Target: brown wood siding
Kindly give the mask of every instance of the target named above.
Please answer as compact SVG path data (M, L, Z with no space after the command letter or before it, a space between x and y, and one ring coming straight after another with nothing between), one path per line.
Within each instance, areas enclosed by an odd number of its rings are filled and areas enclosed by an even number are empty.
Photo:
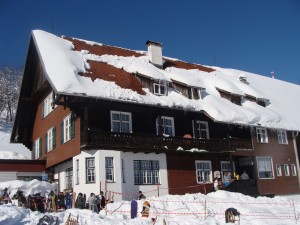
M253 138L254 156L268 156L272 158L273 165L274 179L257 179L258 189L260 194L265 194L272 193L280 195L291 194L299 194L300 192L298 178L298 173L297 176L292 176L290 167L290 176L285 176L283 166L282 169L282 176L277 176L276 171L276 164L281 164L279 165L288 164L288 165L295 164L296 166L296 161L291 132L288 132L288 145L278 143L277 132L276 130L268 130L268 143L257 143L256 132L254 129ZM257 165L255 165L255 169L257 172ZM256 174L257 178L259 176Z
M49 90L42 98L41 97L38 107L35 119L32 138L33 142L40 137L42 138L42 155L41 159L47 159L46 169L47 168L63 161L67 160L80 153L80 121L79 117L75 117L75 137L69 141L63 144L60 144L60 124L64 118L72 113L68 107L66 109L62 106L58 106L48 115L44 118L42 118L42 104L45 97L47 97L50 92ZM54 126L56 127L56 148L46 154L45 151L45 136L48 130Z
M173 85L175 89L181 93L181 94L187 98L191 98L189 96L188 88L185 86L178 83L173 82Z
M186 154L168 154L167 157L168 182L169 186L169 194L178 194L195 193L199 192L203 193L212 191L213 187L213 184L205 184L205 186L201 184L197 184L196 175L196 171L195 162L198 160L204 160L211 161L212 171L221 170L221 161L227 161L230 159L226 156L222 157L219 157L215 155L204 155L188 153Z
M18 163L4 164L0 163L0 171L5 171L10 172L8 171L25 172L41 172L45 171L45 165L43 164L34 164Z

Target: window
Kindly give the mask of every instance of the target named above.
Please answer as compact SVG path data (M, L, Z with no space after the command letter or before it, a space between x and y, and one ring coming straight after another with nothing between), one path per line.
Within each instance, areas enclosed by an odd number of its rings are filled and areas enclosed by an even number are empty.
M193 88L192 86L188 92L189 98L192 99L199 100L197 99L202 99L202 96L205 89L201 88Z
M266 128L258 128L257 126L256 130L257 136L257 141L260 143L268 143L268 139L267 132Z
M285 176L290 176L289 165L288 164L284 164L284 168Z
M48 152L54 149L55 149L56 145L56 129L57 128L53 127L52 128L48 130L47 134L45 136L45 152Z
M281 144L288 144L287 134L285 130L279 130L277 131L278 137L278 143Z
M113 182L114 180L114 174L113 159L112 157L105 157L105 163L106 177L106 181Z
M158 161L142 160L134 160L134 181L135 185L146 184L159 184L159 163Z
M156 120L156 129L157 135L162 134L171 136L175 136L174 125L174 118L172 117L167 117L163 116Z
M64 118L60 125L60 140L61 144L65 143L74 138L75 136L75 118L74 114L72 114Z
M196 177L197 183L203 183L212 182L212 174L211 165L211 161L196 161Z
M258 177L262 179L267 179L274 178L273 170L272 161L271 157L257 157L256 159L257 161Z
M40 138L38 138L34 143L33 147L34 159L37 159L41 157L42 155L42 139Z
M43 118L44 118L53 111L52 102L53 104L53 92L52 92L44 99L42 107L42 114Z
M65 170L66 176L66 189L72 189L73 185L72 186L73 181L72 183L73 177L73 168L71 167L72 168L68 168Z
M111 131L114 132L132 133L132 126L131 113L123 112L111 111Z
M79 185L79 159L77 159L76 162L76 184Z
M95 159L93 158L86 158L86 182L89 183L94 183L95 181Z
M124 161L122 158L121 160L122 174L122 182L125 183L126 183L125 176L125 168Z
M225 173L230 172L231 172L231 168L230 161L221 161L221 174L223 179Z
M293 176L297 176L297 172L295 164L291 164L292 177Z
M194 133L194 138L203 139L209 139L209 133L208 122L204 121L193 121Z
M282 174L281 165L277 164L276 165L277 176L282 176Z
M155 83L153 84L154 88L154 94L159 95L166 95L166 85L164 84L159 83Z

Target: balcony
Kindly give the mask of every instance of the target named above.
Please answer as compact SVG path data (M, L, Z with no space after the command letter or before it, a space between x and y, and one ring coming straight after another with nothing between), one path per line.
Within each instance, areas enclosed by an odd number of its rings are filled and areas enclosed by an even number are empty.
M233 152L237 150L252 150L252 144L251 139L235 139L231 138L219 139L196 139L177 137L168 137L155 135L151 135L131 133L123 133L107 132L92 130L86 131L81 131L81 149L89 149L102 148L111 149L134 150L142 149L142 151L151 152L153 151L156 152L168 150L197 150L209 152Z

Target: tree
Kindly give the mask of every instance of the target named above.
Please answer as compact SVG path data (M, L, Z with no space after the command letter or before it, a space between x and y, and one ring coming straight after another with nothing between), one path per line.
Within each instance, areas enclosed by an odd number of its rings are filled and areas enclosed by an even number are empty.
M0 68L0 86L1 84L0 93L0 116L4 115L6 119L6 123L11 122L15 119L14 118L17 106L20 89L21 85L21 81L23 69L22 67L10 66L4 66Z

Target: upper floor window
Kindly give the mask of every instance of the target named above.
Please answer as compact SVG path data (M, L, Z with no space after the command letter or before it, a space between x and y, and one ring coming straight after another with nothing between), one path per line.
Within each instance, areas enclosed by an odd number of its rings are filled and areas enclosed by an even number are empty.
M284 168L285 176L290 176L289 165L288 164L284 164Z
M42 114L43 118L44 118L53 111L53 105L52 107L53 99L53 92L52 92L44 99L42 107Z
M209 139L209 131L208 122L204 121L193 121L194 133L194 138L203 139Z
M75 136L75 127L74 114L72 114L64 118L60 125L60 139L61 143L64 143L74 138Z
M257 137L257 141L260 143L268 143L268 139L267 130L268 129L264 128L257 127L256 129Z
M37 159L41 157L42 155L42 138L38 138L34 143L33 147L34 159Z
M169 117L161 116L156 121L156 131L157 135L162 134L171 136L175 136L174 123L174 119L173 117Z
M271 157L256 157L257 165L258 177L262 179L274 178L273 170L272 159Z
M206 89L202 88L199 88L191 87L189 91L188 89L188 94L190 99L196 99L194 100L202 99L204 90Z
M277 131L278 139L278 143L281 144L288 144L287 133L285 130L279 130Z
M277 177L278 176L282 176L281 164L280 166L280 164L276 164Z
M114 171L113 158L111 157L105 157L105 163L106 177L106 181L113 182L114 180Z
M159 95L166 95L166 84L164 83L153 83L153 86L154 94Z
M197 183L203 183L212 182L212 176L211 161L196 161L196 177Z
M95 181L95 158L86 158L86 182L89 183L94 183Z
M131 113L125 112L111 111L111 130L112 132L116 132L131 133L132 131L132 124Z
M139 184L159 184L159 163L158 161L144 160L134 160L134 182L136 185Z
M45 152L48 152L54 149L55 149L56 145L56 129L57 128L53 127L52 128L48 130L47 134L45 136Z

